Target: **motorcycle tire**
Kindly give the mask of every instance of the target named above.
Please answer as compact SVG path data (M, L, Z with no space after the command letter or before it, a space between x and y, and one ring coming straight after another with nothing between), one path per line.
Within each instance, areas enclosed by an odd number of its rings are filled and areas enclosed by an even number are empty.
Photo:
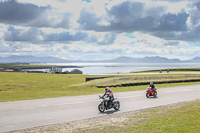
M118 101L114 103L114 108L115 110L119 110L120 106L120 105L119 101Z
M103 104L99 104L98 108L101 113L103 113L105 110L105 106Z
M146 93L146 97L149 98L150 94L151 93Z
M154 96L156 99L157 95L157 92L154 92Z

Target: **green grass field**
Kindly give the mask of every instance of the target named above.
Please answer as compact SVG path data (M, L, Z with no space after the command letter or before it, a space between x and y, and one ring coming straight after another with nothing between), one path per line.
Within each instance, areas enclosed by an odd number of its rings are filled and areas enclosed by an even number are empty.
M136 114L137 113L130 114L126 116L124 116L126 120L124 121L118 122L109 126L96 125L97 128L88 129L86 128L79 129L77 132L93 133L93 132L98 133L104 132L105 133L154 133L199 133L200 131L199 122L200 124L200 101L198 100L196 101L184 103L180 103L175 105L169 105L152 109L149 109L145 111L142 111Z
M171 72L200 72L200 68L171 68L167 69L161 69L162 71L162 73L167 73L168 69L170 73ZM160 73L160 70L147 70L147 71L133 72L131 73Z
M87 83L87 84L104 85L113 85L125 83L130 83L143 82L147 82L154 81L152 82L159 81L169 81L178 80L195 79L200 79L200 74L167 74L163 75L157 74L153 74L155 75L124 75L108 78L103 79L93 80Z
M104 88L97 88L96 85L108 85L112 84L136 82L145 81L171 80L178 79L193 79L200 78L200 75L196 74L188 74L166 75L139 75L141 76L133 75L127 75L108 78L89 81L90 82L85 82L86 75L59 74L37 73L26 73L4 72L0 72L0 102L7 101L26 100L46 98L52 97L71 96L83 95L96 94L104 93ZM147 88L147 86L135 86L133 87L119 87L111 88L113 92L130 91L139 90L143 90ZM196 84L200 84L200 82L195 82L191 83L184 83L168 84L164 84L156 85L158 88L163 87L177 86L184 85ZM92 77L96 77L95 75Z

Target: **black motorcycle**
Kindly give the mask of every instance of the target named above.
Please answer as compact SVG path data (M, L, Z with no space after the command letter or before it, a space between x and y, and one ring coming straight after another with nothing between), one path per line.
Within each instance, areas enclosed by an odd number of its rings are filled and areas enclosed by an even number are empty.
M118 98L114 98L110 100L110 97L109 96L105 96L103 97L99 96L101 100L101 102L98 107L99 111L102 113L106 110L113 108L116 110L119 110L120 106L120 102L118 101L114 101Z

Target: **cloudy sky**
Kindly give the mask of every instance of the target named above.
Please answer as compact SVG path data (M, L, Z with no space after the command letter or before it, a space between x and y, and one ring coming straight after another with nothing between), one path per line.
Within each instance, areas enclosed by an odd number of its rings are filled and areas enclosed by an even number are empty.
M200 0L0 0L0 57L6 57L12 55L31 55L39 57L42 56L52 56L65 59L84 60L94 60L111 59L123 56L135 57L156 56L171 58L177 58L183 60L190 59L200 55Z

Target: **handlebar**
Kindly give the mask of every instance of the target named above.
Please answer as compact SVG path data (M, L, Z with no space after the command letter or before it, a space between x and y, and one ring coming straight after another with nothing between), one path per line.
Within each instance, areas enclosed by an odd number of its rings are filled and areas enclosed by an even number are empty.
M100 100L101 99L103 99L105 98L99 95ZM118 98L114 97L114 101L115 100Z

